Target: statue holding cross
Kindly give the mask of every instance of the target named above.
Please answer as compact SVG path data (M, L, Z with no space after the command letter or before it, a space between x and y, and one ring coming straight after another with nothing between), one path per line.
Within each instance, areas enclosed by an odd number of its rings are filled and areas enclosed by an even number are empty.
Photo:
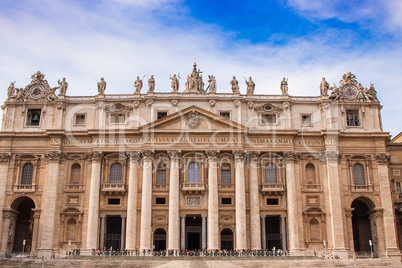
M195 62L194 62L193 66L193 70L191 74L189 76L188 74L186 85L185 83L186 88L185 93L204 93L204 84L202 80L202 77L200 69L197 70L197 66Z

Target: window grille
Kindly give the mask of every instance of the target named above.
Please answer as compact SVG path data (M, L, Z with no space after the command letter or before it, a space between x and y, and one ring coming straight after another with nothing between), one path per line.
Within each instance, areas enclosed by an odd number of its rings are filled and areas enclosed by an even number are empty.
M159 185L165 185L166 183L166 170L160 169L158 170L157 171L157 179L156 183Z
M188 166L188 183L199 183L200 181L200 168L199 164L195 162L190 162Z
M265 165L265 183L268 184L275 184L277 183L277 179L276 168L275 164L271 163L269 163Z
M23 166L21 182L21 185L32 185L33 169L33 165L29 163L28 163Z
M353 168L354 180L355 185L365 185L364 168L361 164L355 164Z
M122 183L122 168L121 164L117 163L115 163L111 165L110 170L110 183L113 184L118 184Z
M348 110L347 113L347 126L360 126L359 113L359 111L357 110Z
M226 163L221 165L221 184L231 184L231 168L230 164Z

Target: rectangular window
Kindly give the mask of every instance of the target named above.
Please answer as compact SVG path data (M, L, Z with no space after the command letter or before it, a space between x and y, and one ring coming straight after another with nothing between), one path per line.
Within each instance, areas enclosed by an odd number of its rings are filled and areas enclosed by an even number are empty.
M262 123L267 124L275 124L276 122L276 114L262 114Z
M278 205L279 203L279 202L278 198L267 198L267 205Z
M397 192L401 192L401 186L400 182L396 182L396 188Z
M231 171L229 170L221 170L221 184L231 184Z
M75 117L75 125L84 125L85 123L85 114L76 114Z
M166 204L166 198L157 198L156 197L155 204L161 204L159 205Z
M108 201L108 205L120 205L120 199L118 198L109 198Z
M393 172L394 175L396 176L400 176L400 170L398 169L394 169Z
M310 126L312 125L311 116L312 115L302 115L302 125L303 127Z
M222 205L231 205L232 203L232 199L230 198L222 198L221 201Z
M111 114L110 117L110 123L115 124L124 124L125 122L125 114Z
M391 159L392 162L397 162L397 156L392 156Z
M359 110L347 110L347 126L360 126L359 114Z
M220 116L225 118L229 120L230 120L230 112L220 112Z
M167 112L158 112L157 115L157 119L161 119L165 117L167 117Z
M41 109L28 109L27 114L27 120L26 125L29 126L39 126L41 113Z

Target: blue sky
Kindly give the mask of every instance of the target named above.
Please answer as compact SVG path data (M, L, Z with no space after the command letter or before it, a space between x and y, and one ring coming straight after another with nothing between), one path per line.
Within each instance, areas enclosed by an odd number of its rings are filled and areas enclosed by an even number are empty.
M402 0L338 0L251 0L247 1L171 0L110 0L86 1L70 0L14 1L0 0L0 87L1 91L0 102L4 102L9 83L16 80L16 87L25 87L30 81L30 76L39 69L44 73L51 86L56 86L59 78L66 77L69 84L67 95L96 95L96 82L104 76L107 84L106 94L126 94L134 92L133 84L136 77L155 75L157 92L170 92L169 74L181 73L181 90L195 58L204 75L215 74L219 92L230 92L229 82L234 74L237 78L252 76L256 84L256 94L280 94L279 84L283 76L289 78L289 94L296 96L318 96L321 78L325 77L330 84L338 84L343 74L349 71L357 75L358 81L368 88L371 81L375 85L383 107L382 111L384 130L395 136L402 130L399 123L402 77ZM245 86L241 84L240 91L245 93Z

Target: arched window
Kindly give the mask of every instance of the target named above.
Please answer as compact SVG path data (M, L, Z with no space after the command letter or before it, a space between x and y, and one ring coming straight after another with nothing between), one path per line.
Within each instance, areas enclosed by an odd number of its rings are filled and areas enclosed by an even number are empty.
M221 166L221 184L231 184L231 165L228 163L223 163Z
M277 182L277 180L276 167L274 163L269 163L265 165L265 183L268 184L276 184Z
M310 163L306 165L306 180L307 184L316 184L316 179L315 166L312 164Z
M161 163L158 165L157 174L156 184L161 185L165 185L166 183L166 163Z
M318 220L314 219L311 219L309 223L310 231L310 241L321 241L321 235L320 228Z
M200 167L198 163L196 162L192 162L188 164L188 183L200 183Z
M118 163L115 163L111 165L110 170L110 183L113 184L118 184L122 183L122 165Z
M72 165L71 169L70 180L70 184L76 184L76 185L80 184L80 178L81 166L77 163L76 163Z
M32 185L33 169L33 165L30 163L28 163L24 165L22 170L21 185Z
M69 219L67 223L66 230L66 240L68 241L70 240L74 242L76 241L76 228L77 223L75 219Z
M355 185L365 185L364 168L361 164L355 164L353 167L353 171L354 181Z

